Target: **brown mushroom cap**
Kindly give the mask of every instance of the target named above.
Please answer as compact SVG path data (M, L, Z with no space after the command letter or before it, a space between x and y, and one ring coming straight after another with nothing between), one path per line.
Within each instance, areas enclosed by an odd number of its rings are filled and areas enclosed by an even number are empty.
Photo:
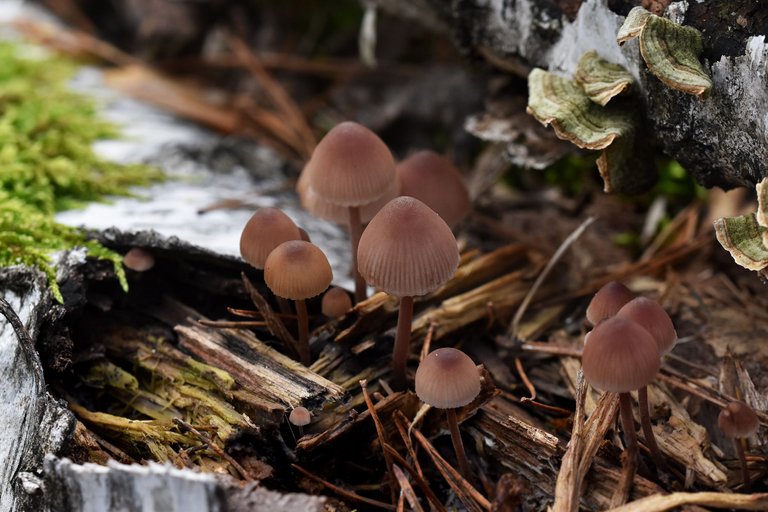
M263 208L256 211L245 225L240 240L240 252L244 260L252 266L258 269L263 269L268 255L280 244L287 241L300 239L300 232L292 220L280 210L275 208Z
M143 272L149 270L155 266L155 258L149 251L139 248L132 248L123 256L123 263L126 268L138 272Z
M352 307L352 301L349 295L344 289L336 287L331 287L323 296L321 303L321 311L326 317L335 318L346 314Z
M342 206L360 206L373 202L386 193L395 179L395 162L389 149L377 135L367 128L355 122L344 122L331 129L317 146L303 172L307 174L308 186L325 201Z
M415 198L403 196L391 200L371 221L362 234L358 250L358 267L360 273L370 285L399 297L424 295L436 289L447 281L454 274L459 262L459 252L455 238L450 228L435 212Z
M645 328L655 338L661 354L665 354L671 350L677 339L676 331L671 319L664 309L656 302L650 299L643 297L637 297L624 305L617 314L617 316L623 316Z
M328 288L332 280L332 271L329 263L325 255L316 245L300 240L293 240L282 243L271 252L267 258L264 269L264 278L267 285L274 294L280 297L295 300L307 299L318 295Z
M475 364L469 356L457 349L448 347L438 349L428 354L420 364L415 375L415 389L418 396L422 401L436 408L445 409L461 407L471 402L478 396L481 388L480 376Z
M398 164L396 170L400 184L400 195L415 197L423 202L441 216L449 226L453 227L464 218L471 208L471 204L467 188L459 171L449 159L432 151L424 150L415 153Z
M718 417L718 425L721 430L727 437L736 438L744 438L749 437L755 433L759 426L759 420L754 410L745 403L741 401L735 401L729 403L721 412Z
M304 172L299 178L297 182L297 190L302 207L314 216L334 223L346 225L349 221L349 207L335 204L325 200L312 189L309 185L308 173ZM368 223L384 205L392 199L398 196L399 188L397 180L393 180L389 187L382 196L372 202L360 206L360 219L363 224Z
M655 340L644 328L628 319L615 316L599 323L590 333L589 342L585 345L582 356L583 371L586 378L594 388L612 392L626 392L642 388L654 379L660 367L660 354Z
M596 325L600 322L617 314L621 308L635 297L633 293L625 286L619 282L611 281L598 290L592 299L586 311L586 318L591 325Z
M290 423L296 426L304 426L308 425L311 421L311 414L309 410L302 406L300 406L293 409L290 413L288 418Z

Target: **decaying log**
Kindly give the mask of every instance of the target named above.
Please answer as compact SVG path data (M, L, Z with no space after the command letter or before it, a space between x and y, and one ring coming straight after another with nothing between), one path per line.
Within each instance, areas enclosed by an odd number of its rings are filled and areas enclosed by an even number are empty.
M703 51L700 59L714 84L709 96L703 99L671 89L648 71L640 57L637 41L631 41L620 47L615 38L629 10L639 1L599 0L568 1L534 0L501 1L469 0L457 2L376 0L376 4L388 11L408 17L426 12L427 25L434 25L434 19L452 36L459 48L484 60L504 71L524 77L535 66L569 76L573 75L581 55L595 49L600 56L625 68L635 79L643 113L650 123L650 128L639 136L652 138L669 155L675 158L704 186L753 186L768 173L764 164L768 157L768 124L763 112L768 99L768 43L765 38L768 31L768 20L763 3L750 1L708 0L700 2L655 2L666 8L664 15L674 21L703 31ZM511 144L511 153L520 155L520 139L531 139L535 147L537 135L507 125L492 110L489 114L495 121L476 119L470 123L470 130L484 138Z
M0 269L0 282L8 308L3 308L4 319L0 319L0 412L0 459L3 463L0 469L0 510L42 510L41 505L45 503L41 482L36 470L40 467L44 453L60 451L74 428L74 416L46 392L41 364L33 344L52 305L45 278L38 272L19 267ZM18 325L13 315L18 315Z
M322 512L327 498L302 494L284 494L254 486L240 486L227 477L193 472L151 462L146 465L126 465L111 461L104 465L88 463L80 465L48 455L45 459L43 484L47 493L56 497L50 501L50 511L55 512L68 512L72 511L99 512L118 509L118 503L122 503L126 509L147 512L219 512L232 511L267 512L293 512L299 510L310 512Z

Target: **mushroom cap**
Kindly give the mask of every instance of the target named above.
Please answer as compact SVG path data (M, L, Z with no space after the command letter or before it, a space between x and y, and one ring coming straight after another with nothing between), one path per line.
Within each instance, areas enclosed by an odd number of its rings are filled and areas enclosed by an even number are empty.
M461 407L468 404L477 397L480 392L481 386L480 376L476 366L470 357L458 349L448 347L438 349L428 354L420 364L415 374L415 390L420 400L436 408L445 409Z
M602 321L617 314L621 308L635 297L633 293L624 285L616 281L611 281L599 289L592 299L586 311L586 318L591 325L596 325Z
M352 307L352 301L349 295L344 289L337 287L331 287L323 296L321 303L321 313L327 317L334 318L341 316L348 312Z
M311 414L309 410L302 406L300 406L293 409L290 413L288 419L290 423L296 426L305 426L311 422Z
M342 206L361 206L372 202L381 197L390 187L395 178L395 163L389 148L377 135L367 128L357 123L347 121L341 123L330 130L317 146L305 168L309 187L324 200Z
M754 410L744 402L740 401L735 401L729 403L720 413L718 417L718 425L721 430L727 437L736 438L744 438L753 435L757 430L759 426L759 420Z
M125 254L123 258L123 263L126 268L138 272L143 272L149 270L155 266L155 258L149 251L136 247L134 247Z
M660 356L657 344L649 332L639 325L626 318L615 316L601 322L591 331L588 342L584 347L582 355L582 363L584 375L593 387L600 390L620 393L642 388L654 379L660 367Z
M436 213L416 198L401 196L387 203L371 221L362 234L358 249L358 269L369 285L399 297L424 295L440 287L454 274L459 262L459 253L457 243L451 229Z
M666 354L672 349L677 339L677 335L671 319L664 309L656 301L643 297L637 297L624 305L617 314L617 316L622 316L638 324L649 332L657 342L660 354Z
M258 269L263 269L268 255L280 244L287 241L300 239L300 233L298 228L290 218L280 210L275 208L261 208L254 213L244 227L240 240L240 252L244 260L252 266Z
M267 258L264 269L264 278L267 285L274 294L280 297L295 300L307 299L318 295L328 288L333 278L330 265L325 255L316 245L300 240L291 240L281 244L272 251Z
M316 217L339 224L346 225L349 223L349 207L335 204L325 200L312 189L309 185L308 173L303 172L297 182L297 190L302 207ZM398 196L399 190L398 181L394 179L382 196L372 202L360 206L360 219L363 224L368 223L384 205L392 199Z
M449 226L453 227L461 221L471 209L471 203L468 191L461 174L449 159L432 151L423 150L415 153L399 163L396 168L401 194L419 199L441 216Z

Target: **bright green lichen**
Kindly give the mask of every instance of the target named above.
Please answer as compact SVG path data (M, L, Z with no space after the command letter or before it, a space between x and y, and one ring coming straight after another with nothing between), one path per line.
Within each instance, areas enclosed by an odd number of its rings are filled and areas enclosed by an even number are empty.
M161 178L160 171L141 165L124 165L104 160L93 151L92 145L97 140L117 135L116 127L98 118L95 106L89 99L68 89L67 82L76 69L74 63L55 57L30 56L28 47L0 42L0 267L22 264L39 268L46 274L54 297L59 301L63 300L57 285L50 257L51 252L85 246L90 256L112 261L123 289L127 286L120 255L86 239L82 231L56 223L53 216L58 211L80 206L87 202L103 200L110 195L129 195L131 186L148 184Z

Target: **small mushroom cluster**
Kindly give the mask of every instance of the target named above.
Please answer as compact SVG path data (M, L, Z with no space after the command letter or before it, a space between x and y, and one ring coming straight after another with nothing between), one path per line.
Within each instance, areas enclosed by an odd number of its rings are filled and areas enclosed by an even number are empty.
M247 223L241 235L240 250L243 259L255 268L264 270L264 279L270 290L279 298L293 300L295 304L298 321L299 343L299 356L303 364L309 365L311 361L309 341L308 316L305 301L320 294L328 288L333 278L331 267L324 253L316 246L309 242L302 240L299 229L287 215L278 209L264 208L255 212Z
M635 296L628 288L617 282L609 282L596 293L587 309L587 321L596 327L586 336L582 359L584 375L593 387L600 390L619 393L621 418L628 449L632 455L637 453L637 444L631 402L630 391L637 390L641 420L644 436L654 462L659 469L668 469L655 440L651 424L647 392L647 386L655 377L660 369L661 357L671 350L677 339L676 331L669 316L659 304L649 299Z

